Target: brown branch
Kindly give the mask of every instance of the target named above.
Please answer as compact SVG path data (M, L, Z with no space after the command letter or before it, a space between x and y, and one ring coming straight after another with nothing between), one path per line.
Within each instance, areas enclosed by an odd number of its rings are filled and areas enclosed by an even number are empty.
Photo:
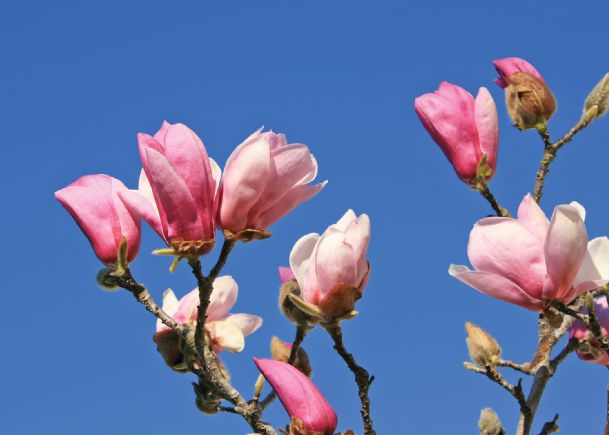
M579 344L579 340L575 338L571 338L567 343L565 347L561 350L557 356L550 361L550 367L553 374L559 365L564 361L569 354L576 350Z
M557 432L559 431L559 427L557 423L559 416L557 413L551 421L545 423L539 435L548 435L552 433Z
M549 171L549 167L554 160L558 151L559 151L562 146L571 141L576 134L587 126L594 119L593 117L584 115L573 128L572 128L559 140L552 144L548 144L549 136L545 138L542 133L542 137L544 140L545 148L543 157L540 163L540 166L536 174L536 181L535 183L533 197L538 204L542 198L545 179Z
M507 367L520 372L528 375L532 375L533 373L531 371L530 363L525 363L519 364L512 361L502 359L496 362L496 366L501 367Z
M526 398L522 388L522 379L519 379L518 384L515 386L509 383L494 367L489 364L484 367L482 367L470 362L464 362L463 364L465 368L473 372L485 375L488 378L502 387L515 398L519 405L522 412L526 412L527 408Z
M364 428L364 435L377 435L373 428L373 424L370 412L370 400L368 394L369 389L374 379L374 376L370 376L367 370L357 364L352 354L347 351L344 345L342 337L342 330L338 322L322 325L333 339L335 351L340 355L354 375L356 383L358 387L361 404L361 412Z
M511 217L511 213L506 209L500 206L500 205L494 196L491 192L486 179L482 178L477 180L475 185L472 189L476 190L487 200L498 217Z

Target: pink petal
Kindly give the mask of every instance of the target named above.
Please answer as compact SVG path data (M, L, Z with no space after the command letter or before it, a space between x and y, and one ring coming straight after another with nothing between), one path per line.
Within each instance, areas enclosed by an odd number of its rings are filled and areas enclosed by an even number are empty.
M469 270L467 267L458 265L451 265L449 269L449 274L475 289L489 296L518 305L533 311L541 311L544 306L543 302L532 297L527 294L517 285L511 281L501 276L492 273Z
M550 224L544 248L548 275L550 285L546 285L543 295L544 299L560 299L570 291L587 251L588 238L585 226L576 207L571 205L560 205L555 208Z
M309 378L291 365L281 361L254 358L255 363L260 371L272 386L290 417L294 417L302 421L305 429L312 431L317 431L327 435L333 434L338 423L336 414L330 405Z
M481 87L477 95L475 102L475 119L478 135L480 149L482 154L486 155L489 166L495 171L497 158L499 135L498 116L495 103L489 92L485 87Z
M544 79L532 65L523 59L514 57L493 60L493 65L501 77L494 81L501 87L504 88L508 86L508 83L504 79L517 72L524 72L533 75L545 83Z
M545 244L546 237L549 227L549 221L546 216L537 203L530 194L527 194L521 202L518 211L518 221L524 225L537 239L542 246Z
M231 322L237 325L241 331L244 337L250 335L261 327L263 323L263 319L261 317L249 314L241 313L235 313L237 314L232 314L226 318L226 321Z
M233 151L225 167L222 188L222 200L220 208L219 221L220 227L235 232L245 229L248 225L248 218L250 210L260 198L266 187L270 175L271 167L270 147L268 141L259 136L254 140L247 140Z
M143 218L166 242L161 222L157 211L151 202L140 193L132 190L126 190L128 191L119 192L118 195L126 207L134 213Z
M332 225L332 227L340 231L345 232L346 232L348 227L350 226L353 221L357 220L357 217L355 213L352 209L349 209L339 220L337 223Z
M257 221L257 227L263 229L267 228L302 203L307 201L313 197L323 189L327 183L327 181L325 181L316 185L300 185L295 187L291 190L275 204L261 215Z
M98 258L105 264L110 264L116 261L118 245L121 235L120 223L115 211L114 203L112 196L111 177L102 174L82 177L70 186L55 192L55 196L64 207L72 216L91 244Z
M200 305L200 301L198 288L195 288L180 299L178 305L177 309L174 314L173 317L176 322L183 324L193 323L197 320L198 312L198 306Z
M528 228L517 220L510 218L486 218L477 222L471 232L468 247L468 254L471 262L476 270L495 274L501 276L514 283L534 299L541 299L546 270L544 258L543 246Z
M213 284L213 290L210 297L210 303L207 310L207 319L209 320L224 319L230 310L236 302L238 295L238 286L233 277L228 275L226 276L221 276L216 278Z
M282 267L282 266L278 268L280 282L282 285L291 280L292 280L296 279L295 275L289 267Z
M306 282L310 275L309 270L313 270L312 274L315 275L314 260L314 252L321 235L315 233L310 233L300 238L294 246L290 254L290 267L296 278L305 300L309 302L320 300L317 294L316 285L317 280L313 275L313 283Z
M199 216L198 211L190 192L184 181L175 171L163 155L151 148L146 148L145 152L146 158L143 162L145 171L154 192L162 223L166 225L167 240L171 241L175 239L189 241L204 240L212 235L205 232Z
M457 174L463 181L468 182L475 176L477 167L481 154L474 116L474 100L470 94L454 85L442 83L436 93L423 95L415 99L415 110L423 125L442 150L453 166Z
M250 218L256 219L259 216L272 207L292 189L297 185L302 184L302 180L310 178L310 175L317 172L317 164L306 145L298 144L293 144L274 149L271 153L271 161L268 181L265 189L259 200L256 204L250 211Z
M361 216L350 224L345 233L346 237L346 243L352 246L353 252L353 259L357 267L356 278L355 283L360 282L368 270L368 263L366 258L366 254L370 238L370 222L369 218L366 214L362 214Z
M231 352L241 352L245 346L244 336L237 324L229 321L217 320L219 321L210 321L205 324L205 328L209 333L214 345L214 351L217 353L222 350L227 350Z
M171 289L167 289L163 294L162 304L162 308L164 312L173 317L177 310L179 305L179 302L174 293ZM160 332L170 330L170 328L162 323L159 318L157 319L156 326L156 333Z
M587 248L587 252L575 280L576 285L581 282L593 280L609 279L609 239L606 237L599 237L589 241Z
M186 126L178 123L169 126L163 125L164 133L164 139L162 143L164 150L163 154L176 172L184 181L197 207L204 229L204 234L211 235L214 231L213 203L216 189L208 156L205 148L199 137L190 129Z
M357 271L357 265L354 259L353 249L350 245L346 243L345 234L331 228L329 228L321 238L318 245L314 262L315 274L318 282L319 300L321 300L334 288L339 285L343 285L356 287ZM319 301L312 302L317 304ZM305 284L308 286L309 282Z

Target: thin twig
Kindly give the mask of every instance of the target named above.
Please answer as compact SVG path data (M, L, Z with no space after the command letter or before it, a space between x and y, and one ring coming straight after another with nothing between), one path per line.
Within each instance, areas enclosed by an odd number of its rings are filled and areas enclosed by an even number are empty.
M476 190L487 200L498 217L511 217L511 213L505 208L501 207L497 200L491 192L486 179L482 178L476 181L476 183L473 189Z
M375 435L376 433L373 428L373 422L370 413L370 400L368 394L369 389L374 379L374 376L370 376L367 370L357 364L352 354L347 351L344 345L342 337L342 329L338 323L323 324L323 326L332 338L334 342L334 349L340 355L354 375L356 383L358 387L361 404L361 412L364 428L364 435Z
M579 344L579 340L575 338L571 338L567 343L564 348L560 351L558 355L550 361L550 367L553 374L559 365L564 361L569 354L576 350Z
M514 397L518 403L521 409L521 411L526 409L527 405L525 396L522 387L522 380L521 378L516 386L509 383L493 366L489 365L482 367L470 362L464 362L463 364L465 368L473 372L485 375L492 381L498 384Z
M571 141L576 134L587 126L594 118L587 116L583 116L574 127L569 130L561 139L552 144L547 143L546 139L544 139L545 148L543 157L540 163L540 166L536 174L536 179L533 196L536 202L539 203L542 197L546 174L549 172L549 167L554 160L559 149L567 143Z
M525 363L519 364L512 361L502 359L496 362L496 366L503 367L507 367L520 372L528 375L532 375L533 373L531 371L530 363Z

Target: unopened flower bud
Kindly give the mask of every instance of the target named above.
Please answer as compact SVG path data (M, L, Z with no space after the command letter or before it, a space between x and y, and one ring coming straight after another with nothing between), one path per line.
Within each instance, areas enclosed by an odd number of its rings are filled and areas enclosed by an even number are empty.
M169 367L178 372L183 373L187 372L188 370L183 354L180 348L180 339L178 334L174 331L170 329L165 329L158 332L152 337L157 346L157 350L161 355Z
M281 340L277 337L273 337L271 341L271 353L272 359L285 362L288 362L292 349L292 345ZM292 365L301 371L301 372L310 377L312 371L307 353L302 347L299 347L297 351L295 360L293 361Z
M609 110L609 73L607 73L599 83L595 86L586 99L584 105L584 116L588 113L594 113L593 120L602 116ZM596 111L594 108L596 105Z
M556 103L554 97L548 87L543 81L531 74L523 72L517 72L505 78L508 85L505 89L506 101L508 113L513 122L520 130L524 130L534 128L540 129L544 128L556 109Z
M500 347L493 337L481 328L469 322L466 322L465 327L467 335L466 343L468 348L471 360L475 363L481 366L491 365L495 365L497 361L501 358L501 349Z
M505 435L505 432L497 415L491 408L484 408L481 412L478 424L480 435Z
M279 303L279 308L288 320L298 325L304 325L310 322L310 317L295 305L288 295L301 296L301 291L297 281L294 278L283 283L280 288Z
M193 382L192 384L195 395L195 403L198 409L205 414L210 415L217 413L221 402L221 399L214 394L213 393L211 388L201 379L200 379L198 384Z
M102 268L98 273L96 277L96 281L100 288L104 290L111 291L115 290L119 288L117 277L113 275L114 270L110 268Z

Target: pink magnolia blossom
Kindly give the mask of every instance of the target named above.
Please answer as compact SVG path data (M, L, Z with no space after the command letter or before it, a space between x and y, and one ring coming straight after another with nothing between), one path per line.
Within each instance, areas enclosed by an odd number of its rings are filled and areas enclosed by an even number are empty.
M254 358L255 363L260 371L274 389L282 404L291 418L300 420L307 431L319 432L325 435L333 435L337 426L338 420L335 412L319 390L305 374L286 362L269 359L260 359Z
M452 165L459 178L468 184L476 177L478 166L484 154L492 173L486 178L491 179L496 169L499 136L497 111L494 100L486 88L481 87L475 99L471 94L462 88L447 82L442 82L437 91L423 95L415 99L415 110L425 128L440 147Z
M579 340L586 340L589 342L579 346L577 353L579 358L583 360L592 362L609 367L609 357L605 351L599 346L597 341L591 335L582 321L577 320L570 329L570 338L576 338ZM605 296L595 299L595 314L601 326L601 331L604 336L609 336L609 305ZM606 248L605 255L609 255L609 249ZM609 266L605 272L609 273ZM587 309L583 312L587 314Z
M138 134L139 149L143 167L140 177L139 190L120 193L126 205L142 216L163 239L180 254L189 255L201 255L207 253L213 246L215 239L215 215L218 203L216 194L219 186L221 171L213 159L209 158L202 142L196 134L183 124L171 124L164 122L161 128L153 137L143 133Z
M477 222L471 232L468 247L468 256L475 270L470 270L466 266L450 265L449 274L481 292L493 297L516 304L534 311L542 311L546 300L559 300L567 304L581 294L609 282L609 240L605 237L597 238L589 242L584 222L585 210L576 202L556 207L550 221L530 195L526 195L520 205L517 219L494 217L486 218Z
M357 217L352 210L348 210L338 222L332 225L321 235L313 233L304 236L297 241L290 254L290 265L300 287L302 299L311 304L316 305L326 314L332 316L339 316L353 309L355 301L359 298L367 282L370 268L366 256L370 235L370 219L365 213Z
M56 192L55 197L73 217L90 242L98 258L106 265L112 266L117 259L118 248L122 237L126 237L128 261L134 260L138 254L140 242L140 220L138 216L129 212L118 197L118 193L128 190L120 180L103 174L83 176L68 186Z
M545 81L539 72L529 63L523 59L515 57L511 57L492 61L495 68L500 75L500 77L495 80L495 83L502 88L507 88L509 84L506 78L515 73L521 72L529 74L535 77L545 83Z
M231 315L229 311L236 302L238 294L238 287L236 281L230 276L220 276L214 282L207 313L205 328L212 338L213 350L217 353L226 350L233 352L239 352L243 350L245 345L244 338L257 330L262 324L262 319L255 315L240 313ZM199 301L199 292L196 288L178 300L172 290L167 290L163 296L163 310L173 317L175 321L181 324L196 324ZM158 335L171 330L157 319L156 331Z
M220 228L236 235L249 230L263 231L298 205L316 195L327 182L311 185L307 184L315 179L317 172L317 162L305 144L288 144L284 135L258 130L249 137L233 151L226 163L222 180L222 198L218 218Z

